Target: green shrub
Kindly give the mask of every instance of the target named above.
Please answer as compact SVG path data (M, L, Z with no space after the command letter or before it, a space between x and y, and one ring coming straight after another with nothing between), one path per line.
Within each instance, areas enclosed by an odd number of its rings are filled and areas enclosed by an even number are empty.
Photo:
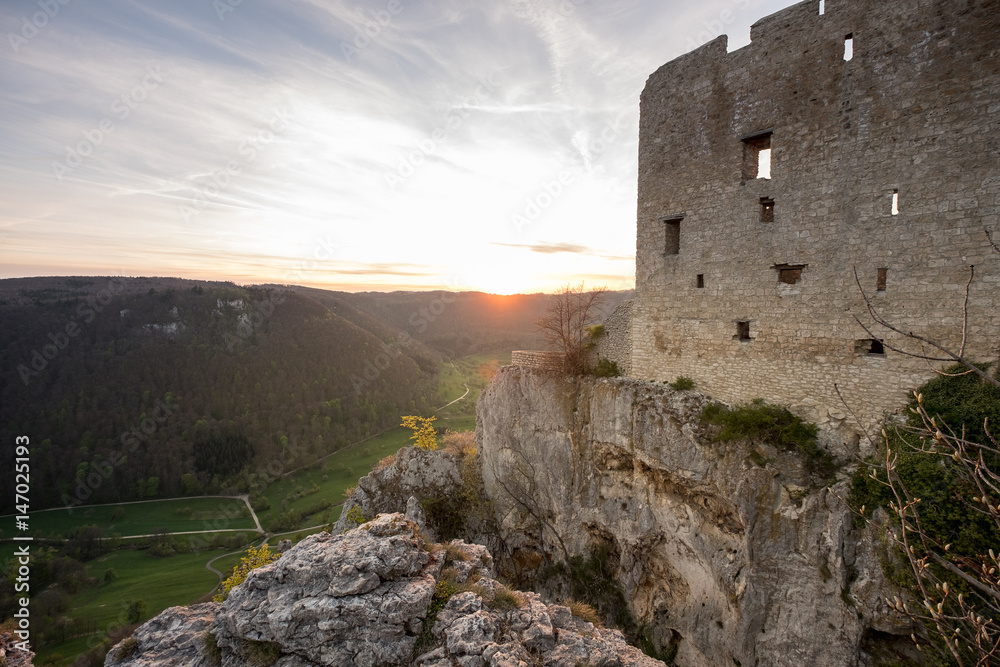
M617 363L602 357L599 359L597 364L591 373L596 377L602 378L611 377L616 377L620 375L620 371Z
M720 442L746 440L754 444L769 444L786 451L798 451L803 455L808 471L825 477L830 475L837 469L833 458L818 446L818 427L803 420L782 407L767 403L760 399L756 399L750 403L731 409L717 403L708 404L701 412L701 422L721 427L714 440Z
M591 342L590 345L594 344L593 342L605 335L606 331L603 324L597 324L584 328Z
M693 389L695 385L694 379L684 376L680 376L673 382L669 383L669 385L673 390L682 391Z
M985 443L990 447L982 451L969 444L966 455L978 460L978 470L1000 470L1000 459L984 424L987 419L991 428L1000 418L1000 389L974 374L953 377L940 375L917 390L921 396L920 407L935 423L929 428L914 411L919 406L915 397L910 403L910 414L905 426L885 426L878 453L869 458L853 477L848 502L858 513L856 521L861 526L876 508L884 508L890 518L889 528L898 535L902 532L898 515L890 508L897 498L888 486L883 456L887 446L894 455L894 484L897 490L918 501L910 512L919 514L919 529L927 540L917 540L912 525L908 533L915 550L909 559L895 544L882 555L883 573L894 584L909 589L915 602L924 600L910 561L928 557L930 565L923 575L925 588L928 580L942 582L969 601L973 609L995 627L1000 620L992 597L970 587L968 579L954 574L954 564L975 575L978 563L987 563L1000 540L1000 530L994 520L983 511L981 493L970 480L971 466L965 467L944 452L951 452L943 434L935 447L935 429L944 434L953 433L971 443ZM922 647L924 654L932 658L932 664L951 664L951 654L933 624L927 622L927 635L931 643ZM938 566L935 559L927 555L926 546L931 553L950 561L953 567L946 569ZM945 615L956 613L953 600L943 599ZM995 506L1000 499L993 489L988 489L987 502ZM947 369L952 373L965 371L962 366ZM888 536L882 535L887 546L894 543ZM960 615L972 613L962 609Z

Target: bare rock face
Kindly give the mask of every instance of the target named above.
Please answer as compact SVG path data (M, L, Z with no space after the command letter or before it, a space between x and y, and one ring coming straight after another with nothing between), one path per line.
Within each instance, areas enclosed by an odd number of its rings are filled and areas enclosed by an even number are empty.
M659 646L676 645L678 666L701 667L736 664L798 667L802 665L841 667L865 663L861 645L872 628L880 633L909 633L891 617L882 599L888 591L868 538L854 528L846 502L847 481L829 482L812 478L800 454L760 444L714 443L700 427L698 416L707 399L694 392L677 392L664 385L627 379L572 378L510 366L501 370L479 400L476 434L486 487L504 517L503 538L517 552L543 551L556 560L602 548L612 557L616 575L635 618L650 629Z
M152 667L162 665L185 665L206 667L213 662L206 642L210 628L220 607L218 603L211 602L187 607L171 607L136 629L132 638L122 641L109 652L105 665L128 665L132 667Z
M499 607L488 598L473 592L464 592L452 597L439 615L433 631L441 645L436 649L419 656L414 663L417 667L452 667L456 664L466 666L524 667L541 663L549 667L576 667L580 665L603 665L609 667L657 667L665 664L645 655L635 647L628 645L619 631L600 628L573 616L568 608L558 605L545 605L536 593L515 593L516 606ZM497 588L496 582L489 580L484 587Z
M12 633L0 633L0 665L7 667L31 667L35 654L31 650L26 651L16 647L21 640Z
M236 654L248 653L247 642L265 642L279 645L281 653L291 653L317 665L379 665L399 663L410 657L434 593L443 558L427 551L413 524L399 514L383 516L343 535L318 534L307 538L279 560L251 572L246 582L231 593L216 618L215 633L220 646Z
M485 547L454 540L446 546L425 544L416 525L401 514L387 514L339 536L324 533L306 538L273 563L254 570L224 603L170 608L138 629L134 636L113 647L104 664L108 667L242 667L248 665L287 667L314 667L420 665L439 667L528 667L541 659L546 666L569 667L586 664L614 667L653 667L661 664L626 644L619 632L601 629L573 617L565 607L543 604L537 595L507 591L493 579L493 558ZM444 576L451 596L434 618L432 601L445 602L440 585Z
M348 518L353 508L357 508L365 518L370 518L382 513L404 512L412 518L419 518L422 514L416 499L448 495L462 487L461 464L459 456L443 450L429 451L410 446L399 450L392 463L361 478L353 495L344 505L340 517L333 530L335 534L353 527Z

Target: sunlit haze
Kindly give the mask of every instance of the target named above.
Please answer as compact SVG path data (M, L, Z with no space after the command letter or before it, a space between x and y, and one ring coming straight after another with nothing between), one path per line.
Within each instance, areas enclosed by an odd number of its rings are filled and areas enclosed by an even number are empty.
M633 288L639 94L647 76L662 64L725 32L732 50L748 43L750 23L791 3L787 0L622 0L509 0L502 2L383 0L6 0L0 11L0 277L63 275L173 276L252 283L293 283L341 290L456 289L502 293L548 291L567 283Z

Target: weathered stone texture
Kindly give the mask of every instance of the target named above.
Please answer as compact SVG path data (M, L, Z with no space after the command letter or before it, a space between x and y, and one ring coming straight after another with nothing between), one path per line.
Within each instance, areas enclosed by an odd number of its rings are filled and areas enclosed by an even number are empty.
M971 264L977 270L969 295L969 352L973 359L992 360L1000 318L995 296L1000 277L1000 258L992 254L983 228L1000 231L1000 41L1000 1L933 2L924 0L827 0L821 16L818 0L808 0L765 18L752 27L752 44L728 54L723 36L669 63L650 76L641 98L636 296L634 308L632 374L644 379L672 380L681 375L692 377L706 393L732 402L760 397L789 406L815 421L838 420L843 409L833 383L864 418L875 418L901 404L932 372L924 363L887 350L885 356L859 353L857 341L870 338L853 317L868 318L853 271L879 311L904 330L917 330L956 348L960 342L963 298ZM771 129L771 178L752 178L743 165L753 165L753 142L744 138ZM802 266L801 279L793 285L778 281L780 266ZM761 199L773 199L773 222L763 222ZM680 217L678 248L671 248L672 218ZM749 322L750 340L738 340L738 322ZM853 59L844 61L846 36L853 39ZM878 269L886 269L885 290L878 290ZM892 192L898 191L898 216L892 213Z
M712 443L697 419L707 399L698 393L631 379L573 378L510 366L501 369L479 399L477 437L486 486L503 516L502 534L510 549L544 549L553 559L590 553L598 545L612 554L618 579L636 620L650 628L657 643L678 645L677 664L692 667L727 665L845 667L864 664L860 643L870 630L905 636L911 631L889 613L882 598L893 593L885 584L870 536L855 529L845 500L849 482L843 480L826 489L811 477L800 455L761 443Z
M605 358L616 363L620 372L626 375L631 373L632 339L632 312L634 300L630 299L621 303L608 317L603 323L604 333L596 342L594 364L601 358Z
M564 364L564 358L562 354L558 352L546 351L526 351L521 350L512 352L512 365L541 370L562 371Z
M449 495L459 492L462 486L461 456L442 450L430 451L411 446L402 448L392 457L391 463L374 471L359 479L356 490L344 504L341 514L333 529L334 535L356 526L348 519L352 509L357 508L363 517L369 519L381 513L402 512L426 529L419 503L420 499Z
M252 571L224 603L170 608L136 630L134 638L116 645L105 660L107 667L228 667L271 664L275 667L384 667L397 666L450 667L525 667L529 664L574 667L585 664L624 667L663 667L663 663L648 657L626 643L620 632L601 629L573 617L566 607L543 604L537 594L512 592L517 604L501 608L492 603L502 586L493 579L493 558L484 547L455 540L445 546L425 544L415 524L400 514L385 514L343 535L318 534L304 539L275 562ZM437 585L446 574L454 585L465 585L473 590L455 594L438 614L430 633L432 641L420 651L416 642L430 620L429 607Z

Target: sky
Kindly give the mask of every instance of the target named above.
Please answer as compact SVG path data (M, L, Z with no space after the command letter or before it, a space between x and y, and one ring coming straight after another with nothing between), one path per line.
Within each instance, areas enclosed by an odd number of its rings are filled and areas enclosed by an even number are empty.
M250 283L298 284L349 291L450 289L503 293L551 291L569 283L629 290L634 282L639 95L648 75L666 62L724 33L732 50L748 44L750 24L792 3L788 0L489 0L0 0L0 278L57 275L171 276Z

